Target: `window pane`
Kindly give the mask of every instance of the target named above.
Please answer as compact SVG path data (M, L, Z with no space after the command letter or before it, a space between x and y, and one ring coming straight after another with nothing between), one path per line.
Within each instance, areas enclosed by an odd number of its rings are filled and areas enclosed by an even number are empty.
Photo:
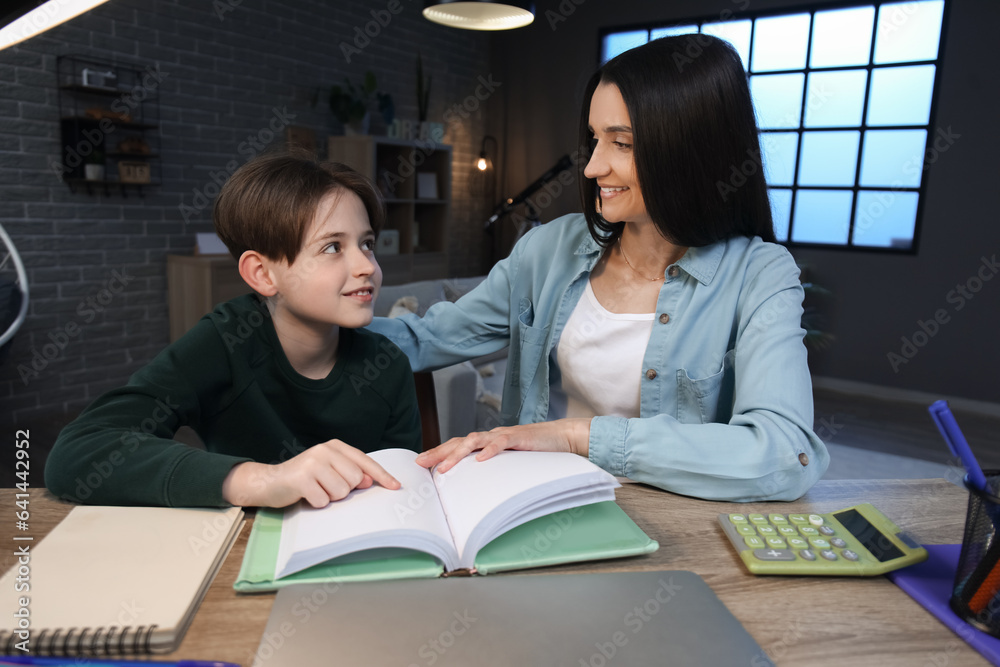
M746 20L723 22L707 23L702 26L702 33L718 37L731 43L739 54L745 69L749 71L749 53L751 30L751 20Z
M623 52L640 45L645 44L648 40L648 32L644 30L636 31L624 32L609 34L604 37L602 48L602 64Z
M798 133L792 132L786 132L778 133L769 132L761 134L760 140L766 181L770 185L794 185L795 162L798 144Z
M829 186L854 186L860 131L841 131L839 132L807 132L803 133L802 148L798 179L798 185Z
M927 132L923 130L880 130L865 132L860 179L860 186L919 187Z
M686 25L682 26L673 26L664 28L652 29L650 35L650 39L653 40L663 37L687 34L697 34L699 31L697 25Z
M874 59L874 64L880 64L921 60L932 60L937 58L944 3L943 0L895 3L882 5L879 12Z
M861 125L867 74L866 70L850 70L844 71L813 73L809 74L806 102L805 127L840 127Z
M801 69L805 68L810 18L809 13L756 20L753 42L753 60L752 67L754 72L794 69Z
M769 189L769 197L771 205L775 234L778 241L788 241L788 236L789 219L792 197L792 191L785 189Z
M778 75L754 76L750 78L751 92L758 117L759 127L763 129L785 129L798 127L801 110L804 78L804 74L784 74Z
M917 210L918 194L913 192L871 191L861 191L858 196L853 237L853 243L857 245L883 247L908 248L912 246Z
M817 12L814 19L810 66L814 68L861 65L867 65L869 61L875 11L873 6L841 10Z
M792 240L796 242L842 244L847 242L852 201L852 191L833 191L799 190L796 196L796 206L792 236Z
M935 65L882 68L872 70L872 82L867 120L867 125L926 125L929 121L931 101L935 72Z

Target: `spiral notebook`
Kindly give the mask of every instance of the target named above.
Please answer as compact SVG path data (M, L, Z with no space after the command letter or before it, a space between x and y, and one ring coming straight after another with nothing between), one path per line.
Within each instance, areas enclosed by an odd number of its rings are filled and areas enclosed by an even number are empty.
M40 543L19 542L12 549L30 544L25 573L17 559L0 581L0 652L14 654L24 647L41 654L117 654L170 652L179 645L203 597L242 527L242 509L202 509L141 507L77 506ZM30 620L30 634L23 629L25 616Z

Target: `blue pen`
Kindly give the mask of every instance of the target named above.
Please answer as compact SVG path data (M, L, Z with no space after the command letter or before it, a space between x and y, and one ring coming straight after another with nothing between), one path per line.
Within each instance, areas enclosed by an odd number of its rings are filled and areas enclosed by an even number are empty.
M969 484L980 492L992 495L992 491L983 472L971 450L946 402L939 399L928 408L931 416L945 440L951 452L961 460L968 474ZM988 606L985 604L998 595L994 571L1000 563L1000 542L995 542L990 545L973 571L956 588L955 595L975 613L979 613ZM1000 516L996 516L995 506L987 502L984 507L993 522L995 531L1000 523Z
M0 656L0 666L12 665L21 666L26 665L44 667L185 667L241 667L234 663L214 661L189 660L167 661L153 661L119 660L84 657L39 657L27 655L17 655L13 656Z
M932 404L928 409L935 423L945 440L951 452L961 460L969 476L969 480L973 487L983 492L993 494L992 489L988 485L986 478L971 450L945 400L939 400Z

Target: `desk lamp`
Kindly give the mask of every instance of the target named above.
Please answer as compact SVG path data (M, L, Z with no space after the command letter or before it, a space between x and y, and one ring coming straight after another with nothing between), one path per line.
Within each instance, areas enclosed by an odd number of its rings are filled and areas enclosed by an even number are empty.
M49 0L43 3L38 0L14 0L16 1L4 3L8 7L0 16L0 22L4 27L0 29L0 50L17 44L90 10L107 0Z

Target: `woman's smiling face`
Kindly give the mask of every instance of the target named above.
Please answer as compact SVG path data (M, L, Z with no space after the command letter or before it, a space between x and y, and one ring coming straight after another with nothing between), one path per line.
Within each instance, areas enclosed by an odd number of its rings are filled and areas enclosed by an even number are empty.
M612 223L629 221L638 222L652 222L647 211L636 172L633 151L633 131L627 108L618 88L614 84L602 83L595 90L591 102L589 114L589 128L594 138L593 151L584 173L587 178L595 179L600 189L600 213L605 220Z

